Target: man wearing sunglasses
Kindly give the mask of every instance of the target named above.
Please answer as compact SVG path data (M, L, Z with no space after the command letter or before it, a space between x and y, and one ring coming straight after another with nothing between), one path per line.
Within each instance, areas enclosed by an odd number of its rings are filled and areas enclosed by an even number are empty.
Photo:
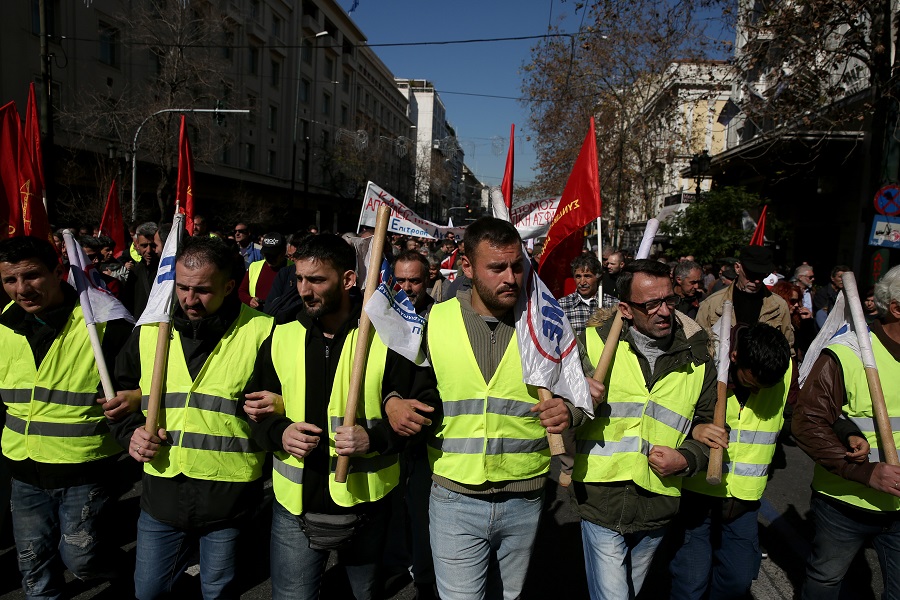
M709 450L689 436L694 424L711 423L716 399L716 373L707 350L708 334L687 316L674 310L680 297L674 294L668 266L653 260L635 260L625 266L618 281L619 310L625 322L610 368L604 381L605 399L597 408L593 420L576 428L576 454L573 475L573 493L580 516L589 592L592 600L634 597L639 593L656 550L678 509L682 479L706 468ZM590 319L585 332L587 351L592 365L596 365L609 336L613 320Z
M794 334L790 320L790 311L785 301L779 296L770 292L763 283L763 279L775 270L771 250L760 246L746 246L740 252L740 257L735 266L737 278L730 286L713 294L701 303L696 318L697 322L710 331L722 314L725 301L730 299L733 303L732 324L742 323L749 326L758 322L767 324L779 329L794 349Z
M262 248L259 244L253 243L251 233L249 226L243 223L238 223L233 231L235 241L238 245L240 254L244 259L245 265L245 269L249 269L250 264L264 259L262 252Z

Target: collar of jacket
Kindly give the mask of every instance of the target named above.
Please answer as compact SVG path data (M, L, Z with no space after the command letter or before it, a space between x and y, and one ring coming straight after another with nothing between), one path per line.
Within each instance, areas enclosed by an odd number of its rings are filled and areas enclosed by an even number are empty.
M241 308L241 303L235 294L230 294L225 299L219 310L214 314L197 321L191 321L185 315L179 304L176 300L176 308L173 318L173 326L181 336L197 340L220 339L227 331L239 315Z
M699 324L680 312L674 310L675 314L672 343L668 349L664 352L664 356L676 357L678 366L689 360L696 365L701 364L709 359L708 345L709 341L708 335ZM613 322L613 318L606 318L599 327L600 338L605 341L608 337ZM626 319L623 329L622 339L632 344L631 326ZM614 311L610 311L611 315L615 315Z
M477 314L472 306L471 301L472 289L457 292L456 298L458 299L462 311L470 313ZM511 327L515 327L514 309L510 309L498 320L503 323ZM482 319L484 315L477 315Z
M35 322L39 324L44 324L52 329L58 334L65 326L74 308L78 303L78 293L72 286L64 282L60 282L61 289L63 294L63 303L47 310L39 316L28 313L14 302L0 317L0 323L18 333L23 334L33 330Z

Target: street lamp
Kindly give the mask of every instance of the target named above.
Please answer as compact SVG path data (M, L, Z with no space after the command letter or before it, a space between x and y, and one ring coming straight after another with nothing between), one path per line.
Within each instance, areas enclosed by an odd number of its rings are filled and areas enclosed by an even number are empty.
M295 202L296 170L297 164L297 152L300 100L302 75L301 71L302 63L302 56L297 57L296 91L292 145L291 187L290 197L291 207L293 207ZM318 38L327 35L328 31L321 31L312 36L302 37L299 45L301 56L303 49L303 45L306 40ZM309 161L309 146L307 143L307 161ZM312 94L316 94L315 89L311 89ZM312 117L314 120L315 116L313 113ZM315 101L315 95L312 100ZM308 173L306 178L308 181Z
M702 181L710 169L712 159L705 148L700 154L696 154L689 160L690 174L695 180L695 195L698 200L701 192L701 185Z

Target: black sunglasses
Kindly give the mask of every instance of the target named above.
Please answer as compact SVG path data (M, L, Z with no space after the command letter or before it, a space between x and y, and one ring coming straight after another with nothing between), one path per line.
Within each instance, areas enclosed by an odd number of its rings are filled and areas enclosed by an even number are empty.
M235 229L234 232L236 234L240 233L241 234L246 234L250 231L246 229Z
M637 308L640 308L643 312L650 313L654 312L660 308L664 302L669 308L674 308L679 300L679 296L674 294L662 299L656 299L641 303L627 301L627 304Z

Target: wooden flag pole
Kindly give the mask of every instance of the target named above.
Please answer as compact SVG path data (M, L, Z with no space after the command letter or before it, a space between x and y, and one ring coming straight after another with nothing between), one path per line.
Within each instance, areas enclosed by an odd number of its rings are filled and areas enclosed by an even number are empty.
M732 304L731 300L725 300L723 307L722 315L720 319L721 327L719 337L718 364L717 399L715 406L713 424L719 427L725 428L727 409L727 390L728 374L730 363L730 336L732 324ZM721 484L724 448L711 448L710 453L706 479L709 485L717 486Z
M878 448L887 464L900 467L900 462L885 402L884 395L872 347L859 296L854 274L848 270L842 274L843 290L851 316L853 327L856 333L871 399L878 437Z
M612 362L623 327L623 320L621 311L617 310L609 333L593 376L595 380L602 383L605 379ZM635 258L640 259L645 259L649 256L651 247L659 227L659 220L650 218L647 223L642 240Z
M555 433L550 433L549 430L546 434L549 445L551 456L558 456L566 453L564 442L562 435ZM538 393L540 402L544 402L552 399L553 396L551 391L546 388L538 387Z
M102 346L98 331L95 323L90 323L86 325L88 333L99 374L104 397L108 400L115 396L115 391L102 350Z
M358 331L343 425L353 427L356 423L356 415L363 384L372 326L366 311L362 310L360 315ZM383 204L378 208L375 230L370 249L370 254L364 294L363 307L366 305L379 284L380 274L387 228L392 209ZM338 456L335 474L335 480L339 483L345 483L349 470L350 456Z
M156 435L158 428L158 418L162 395L162 390L166 372L171 330L171 321L159 322L157 338L157 342L148 401L147 416L144 429L152 435Z

